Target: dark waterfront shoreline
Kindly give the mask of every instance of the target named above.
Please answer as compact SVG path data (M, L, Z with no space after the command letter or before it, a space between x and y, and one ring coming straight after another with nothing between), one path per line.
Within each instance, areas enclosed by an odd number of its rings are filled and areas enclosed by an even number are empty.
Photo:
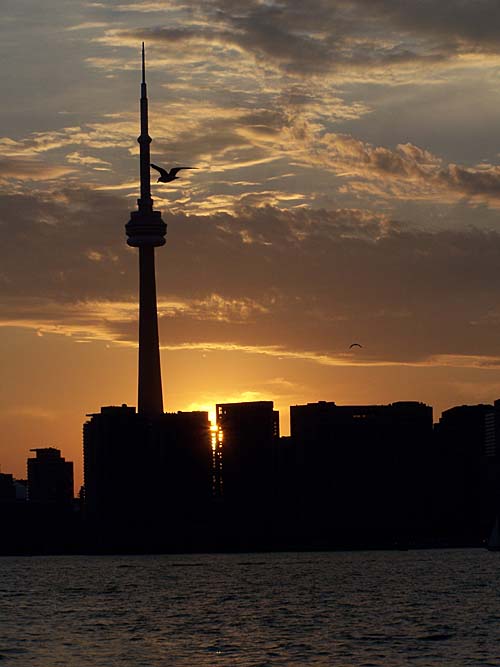
M260 546L243 548L207 549L190 549L174 548L156 551L135 549L117 551L111 550L86 549L84 548L72 551L43 551L39 550L29 551L15 551L1 550L0 558L25 557L72 557L101 556L128 556L211 555L217 556L245 554L306 554L348 553L371 552L406 552L423 551L488 550L486 543L427 543L423 542L407 546L375 545L341 545L337 546L327 545L322 546L294 545L284 545L280 547L264 547Z

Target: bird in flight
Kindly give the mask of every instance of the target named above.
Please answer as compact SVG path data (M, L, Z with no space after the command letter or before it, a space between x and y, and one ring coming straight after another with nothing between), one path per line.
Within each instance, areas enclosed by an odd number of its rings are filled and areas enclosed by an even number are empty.
M350 343L349 349L354 348L352 347L357 347L362 348L363 346L361 344L357 343L352 343L351 345Z
M177 175L178 172L183 169L197 169L197 167L176 167L172 168L168 171L156 165L151 163L150 166L159 172L161 176L157 180L157 182L167 183L172 181L178 178Z

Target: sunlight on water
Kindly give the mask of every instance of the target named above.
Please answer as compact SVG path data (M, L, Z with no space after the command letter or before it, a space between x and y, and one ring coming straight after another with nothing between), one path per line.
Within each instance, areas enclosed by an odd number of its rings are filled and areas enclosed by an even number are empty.
M338 667L465 666L481 667L500 664L500 555L481 550L453 551L437 551L275 554L184 555L121 557L58 557L4 558L0 560L0 665L48 667L157 667L168 665L191 667L260 667L317 665Z

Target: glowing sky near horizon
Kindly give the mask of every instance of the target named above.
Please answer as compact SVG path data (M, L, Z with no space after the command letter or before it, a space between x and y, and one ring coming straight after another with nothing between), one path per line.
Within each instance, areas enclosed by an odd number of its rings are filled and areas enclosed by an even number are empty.
M287 433L288 405L329 399L341 403L383 403L399 400L422 400L434 406L436 415L453 404L491 402L500 395L500 138L498 123L500 103L500 7L497 0L309 0L108 1L4 0L0 39L2 105L0 109L0 300L0 463L3 471L24 477L29 447L54 445L75 463L78 485L81 480L81 427L87 413L98 411L101 405L136 403L137 256L126 244L124 227L138 195L138 108L141 40L146 40L153 162L163 165L194 165L199 167L169 186L153 185L153 198L168 225L167 245L156 253L165 405L166 410L210 409L217 401L274 400ZM348 350L354 340L364 347Z

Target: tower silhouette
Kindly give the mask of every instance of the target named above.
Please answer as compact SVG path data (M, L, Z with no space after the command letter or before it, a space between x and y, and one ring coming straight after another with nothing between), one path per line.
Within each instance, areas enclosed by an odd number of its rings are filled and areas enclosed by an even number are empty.
M131 212L130 221L125 225L128 245L139 248L139 330L138 409L124 404L120 406L102 406L99 413L90 413L83 429L84 473L84 517L90 548L107 551L153 551L174 549L191 549L194 543L202 545L208 530L205 524L210 511L212 496L212 453L208 412L188 412L164 413L163 408L154 259L155 247L165 245L166 226L159 211L154 211L150 185L150 138L148 130L148 104L145 71L145 50L142 44L142 76L140 106L141 131L138 140L140 148L140 194L137 211Z
M148 103L145 70L145 48L142 42L142 74L140 108L140 122L141 132L138 140L140 147L140 197L137 201L139 210L131 212L130 221L125 225L128 245L139 248L139 348L138 371L138 412L145 415L153 416L163 414L163 404L159 342L155 272L155 247L165 245L166 226L161 217L161 212L153 210L153 201L151 197L150 178L150 144L152 140L148 130Z

